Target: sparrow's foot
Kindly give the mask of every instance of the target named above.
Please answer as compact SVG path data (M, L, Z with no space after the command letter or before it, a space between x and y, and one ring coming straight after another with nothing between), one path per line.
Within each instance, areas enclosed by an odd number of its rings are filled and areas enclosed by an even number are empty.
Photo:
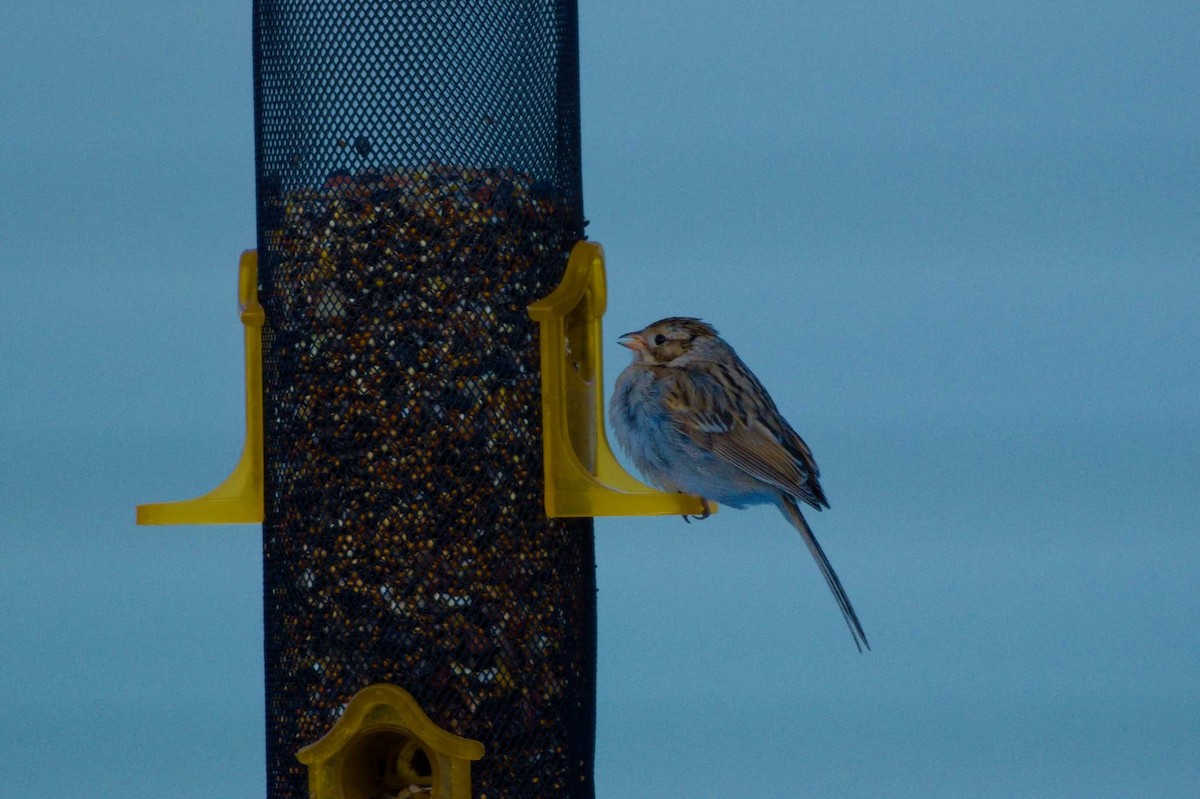
M691 519L701 520L701 521L706 519L713 514L712 513L708 501L704 498L700 498L703 512L701 515L683 515L684 521L690 523Z

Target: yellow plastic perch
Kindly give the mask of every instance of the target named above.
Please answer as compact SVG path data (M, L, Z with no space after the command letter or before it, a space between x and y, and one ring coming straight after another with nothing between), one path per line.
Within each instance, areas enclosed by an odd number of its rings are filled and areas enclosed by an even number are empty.
M255 250L242 252L239 264L238 291L240 317L244 326L246 438L241 456L232 473L218 486L208 493L190 500L138 505L137 510L137 525L179 525L235 523L260 523L264 518L263 501L263 439L262 328L265 316L257 295L257 259Z
M598 243L581 241L573 247L562 282L550 295L528 307L529 316L540 325L545 501L546 513L552 517L663 515L697 515L705 512L699 497L663 492L647 486L628 474L613 455L605 433L602 368L602 317L606 308L606 284L603 248ZM709 501L709 510L716 510L715 503Z

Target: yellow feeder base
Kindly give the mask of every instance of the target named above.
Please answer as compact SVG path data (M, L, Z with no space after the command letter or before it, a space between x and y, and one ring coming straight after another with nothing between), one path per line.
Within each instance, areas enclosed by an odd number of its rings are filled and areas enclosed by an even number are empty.
M365 687L353 697L341 717L323 738L299 751L296 757L308 767L310 799L374 799L381 796L402 796L414 799L471 799L471 762L482 758L485 749L480 742L455 735L441 728L428 718L411 695L395 685L381 683Z
M613 454L605 433L602 367L602 317L606 308L606 281L603 249L598 243L581 241L573 247L562 282L550 295L528 307L529 316L540 325L545 501L546 513L552 517L667 515L698 515L706 512L700 497L663 492L641 483L625 471ZM707 510L716 511L716 504L710 501Z
M255 250L242 252L239 264L238 290L240 317L244 327L246 437L241 457L229 477L209 493L190 500L138 505L137 510L137 525L171 525L237 523L259 523L264 519L263 490L262 327L266 318L257 296L257 259Z

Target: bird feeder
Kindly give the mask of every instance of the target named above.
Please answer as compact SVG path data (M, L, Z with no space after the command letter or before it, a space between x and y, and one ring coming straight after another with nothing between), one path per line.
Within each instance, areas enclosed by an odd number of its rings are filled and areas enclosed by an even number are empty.
M591 520L548 518L544 511L537 329L525 310L561 280L571 248L583 235L576 8L573 0L459 0L395 3L361 0L309 3L257 1L254 13L259 294L265 313L263 348L265 481L264 564L268 793L272 799L304 797L308 780L295 752L326 735L356 692L380 682L404 687L440 728L488 747L470 774L475 795L494 797L593 797L595 579Z
M605 302L602 251L583 240L576 1L572 0L460 0L396 3L355 0L310 3L253 1L257 248L242 257L239 288L246 357L246 444L236 469L216 490L194 500L139 506L139 524L262 522L268 799L359 799L413 777L437 799L477 797L592 799L595 714L595 586L592 515L619 513L696 513L695 499L655 492L620 470L603 433L600 320Z
M591 798L595 701L595 579L591 521L545 515L537 331L525 310L557 286L584 225L579 148L577 21L574 0L296 3L255 0L253 7L257 246L243 261L247 444L231 478L197 500L139 507L141 524L262 522L268 798L308 796L310 777L296 752L330 763L319 742L348 722L353 697L372 685L403 686L449 739L402 720L378 739L398 743L410 732L435 775L442 741L480 740L490 752L470 773L475 796ZM375 743L341 749L342 794L367 784L346 772L368 767ZM452 746L444 753L456 762L479 754Z

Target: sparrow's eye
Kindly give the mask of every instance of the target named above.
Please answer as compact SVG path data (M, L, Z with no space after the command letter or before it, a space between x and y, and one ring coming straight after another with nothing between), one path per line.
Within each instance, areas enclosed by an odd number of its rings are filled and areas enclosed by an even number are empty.
M654 343L656 346L660 346L666 342L666 336L662 334L657 334L654 339Z

